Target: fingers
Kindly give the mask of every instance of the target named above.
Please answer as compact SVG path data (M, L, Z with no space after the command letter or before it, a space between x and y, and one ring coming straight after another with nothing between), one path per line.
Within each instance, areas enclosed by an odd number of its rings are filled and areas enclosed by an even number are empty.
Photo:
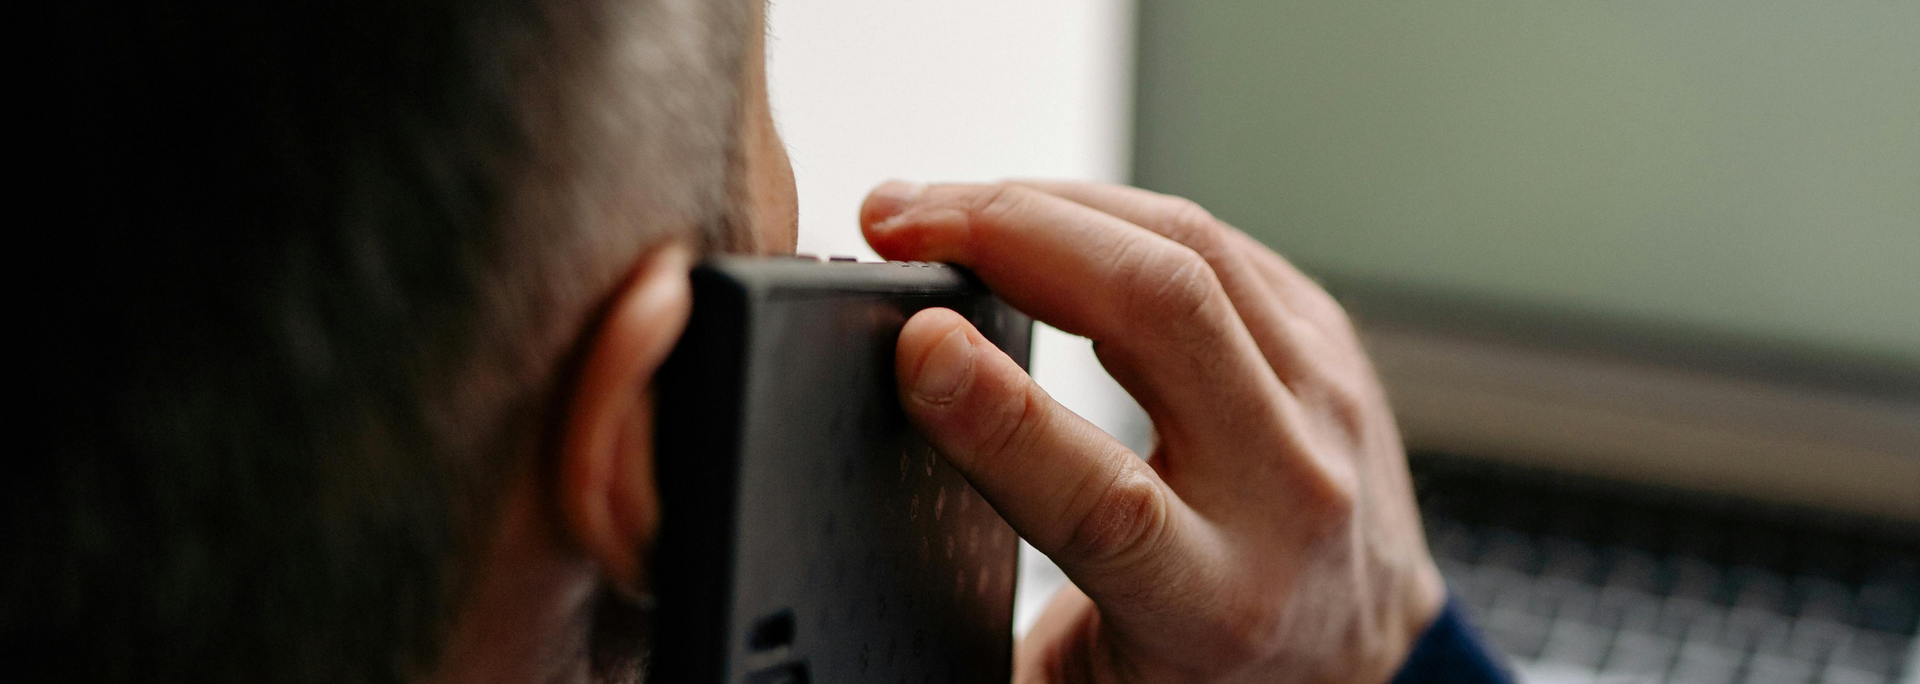
M1102 361L1153 416L1162 438L1191 446L1187 463L1166 463L1170 477L1194 477L1240 488L1249 476L1244 466L1202 462L1244 452L1285 454L1291 445L1286 428L1291 397L1270 369L1209 265L1194 250L1105 213L1042 192L1013 186L938 186L916 197L892 197L885 186L870 198L862 214L871 245L888 258L958 262L969 267L1010 303L1035 317L1099 342Z
M1038 189L1116 216L1188 245L1209 259L1239 305L1244 298L1251 300L1269 292L1281 301L1288 319L1296 324L1302 319L1335 340L1350 335L1350 325L1343 310L1318 284L1273 251L1241 231L1218 220L1191 200L1132 187L1103 184L1022 180L1018 184ZM1262 327L1249 320L1250 330ZM1252 315L1263 316L1257 309Z
M1320 285L1272 250L1241 231L1229 229L1228 239L1248 256L1255 269L1266 283L1277 292L1281 292L1288 303L1288 308L1311 321L1332 340L1353 345L1355 335L1352 323L1344 308Z
M1023 680L1272 680L1279 672L1351 672L1350 662L1392 664L1405 634L1355 639L1384 623L1417 625L1396 589L1422 554L1399 446L1383 398L1339 308L1319 287L1279 257L1185 201L1134 190L1072 184L910 187L890 184L874 191L862 211L862 224L873 247L888 258L948 261L967 265L1007 301L1042 320L1093 338L1102 361L1153 416L1159 439L1152 467L1052 401L1028 376L955 313L933 309L913 316L900 335L896 362L903 408L918 427L1017 530L1060 564L1085 595L1069 593L1022 645L1017 671ZM1406 500L1397 507L1378 504L1381 493ZM1315 658L1341 665L1303 670Z
M1264 277L1254 259L1263 255L1285 266L1285 262L1189 200L1124 186L1055 182L1020 181L1019 185L1031 187L1107 213L1186 245L1204 257L1220 279L1225 290L1274 372L1291 387L1314 368L1313 348L1323 345L1321 333L1290 304L1305 296L1298 283ZM1306 289L1318 293L1318 288L1301 275Z
M1308 410L1326 416L1348 440L1363 430L1352 408L1371 382L1370 366L1345 311L1323 288L1280 256L1241 231L1228 226L1190 200L1125 186L1062 182L1024 181L1017 182L1105 212L1188 245L1207 258L1272 368Z
M912 421L1017 531L1062 566L1098 573L1123 569L1165 549L1176 499L1140 459L1097 428L1053 401L1009 358L978 333L964 318L946 309L929 309L912 317L901 333L896 360L902 404Z
M1189 337L1225 336L1236 323L1229 301L1217 295L1211 272L1191 249L1098 211L1039 192L1012 186L942 185L905 195L902 186L889 184L876 189L863 208L862 223L871 246L888 258L952 262L967 265L989 283L1005 283L1000 294L1022 309L1065 330L1099 340L1135 338L1179 329ZM1144 316L1179 325L1138 326Z
M1015 647L1013 682L1017 684L1049 684L1059 682L1090 681L1093 669L1084 660L1087 654L1081 645L1088 640L1082 633L1095 628L1095 607L1091 599L1077 587L1070 583L1061 587L1048 602L1039 618Z

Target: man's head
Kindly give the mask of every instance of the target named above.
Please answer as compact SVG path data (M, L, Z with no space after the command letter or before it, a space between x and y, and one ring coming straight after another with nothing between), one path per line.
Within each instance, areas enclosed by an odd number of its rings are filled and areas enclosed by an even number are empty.
M41 257L53 273L33 353L46 377L46 447L25 461L5 504L18 558L9 563L3 621L10 634L73 652L83 679L203 681L393 681L445 672L448 645L466 638L479 595L501 582L497 560L577 556L617 593L642 592L651 490L646 401L646 383L684 316L683 261L649 257L666 244L750 252L792 248L791 181L766 112L758 0L430 0L401 3L353 1L279 4L81 3L60 9L56 103L71 129L52 177L73 197Z

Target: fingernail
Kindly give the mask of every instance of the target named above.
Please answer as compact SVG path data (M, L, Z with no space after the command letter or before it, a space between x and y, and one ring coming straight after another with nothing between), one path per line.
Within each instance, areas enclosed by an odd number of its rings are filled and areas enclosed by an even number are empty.
M914 384L914 394L924 401L939 403L951 400L970 378L974 362L974 351L970 340L963 327L956 327L929 352L923 361Z
M864 209L868 225L878 228L887 220L899 214L916 200L924 190L925 185L896 180L890 180L875 188L870 194Z

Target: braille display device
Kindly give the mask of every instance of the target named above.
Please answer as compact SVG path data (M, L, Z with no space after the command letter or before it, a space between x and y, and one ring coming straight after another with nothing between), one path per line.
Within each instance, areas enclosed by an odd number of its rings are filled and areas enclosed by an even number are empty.
M893 367L897 337L907 319L922 308L945 307L959 312L1024 367L1028 359L1032 322L993 296L965 270L940 264L824 262L807 257L717 257L692 273L694 307L685 334L658 377L657 473L663 524L654 560L658 623L649 671L651 681L685 683L909 682L915 684L1005 683L1010 678L1012 604L1018 538L993 509L908 425L899 403Z

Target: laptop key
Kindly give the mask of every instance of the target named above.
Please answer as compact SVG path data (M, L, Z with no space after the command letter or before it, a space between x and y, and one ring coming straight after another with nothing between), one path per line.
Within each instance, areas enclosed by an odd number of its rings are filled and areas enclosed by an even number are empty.
M1689 637L1699 640L1712 640L1717 634L1723 619L1723 609L1708 603L1691 598L1676 597L1665 600L1662 606L1659 619L1655 629L1660 634L1674 638Z
M1805 618L1795 622L1790 633L1787 643L1782 650L1785 654L1799 658L1814 660L1826 659L1844 647L1853 630L1845 625L1823 618Z
M1672 665L1677 647L1676 641L1653 633L1629 630L1618 633L1601 669L1604 674L1628 677L1664 677Z
M1497 608L1486 616L1486 633L1500 650L1515 658L1527 660L1538 659L1550 624L1547 618L1515 610Z
M1883 677L1891 676L1906 653L1908 640L1900 635L1872 630L1856 630L1843 648L1835 653L1831 662L1843 667Z
M1849 619L1853 593L1848 587L1830 578L1816 575L1802 575L1793 580L1793 591L1797 604L1797 616L1803 619L1816 619L1834 622L1845 622Z
M1762 653L1754 656L1748 665L1743 682L1747 684L1808 684L1816 671L1811 661L1785 656Z
M1611 643L1613 635L1607 630L1588 624L1571 620L1561 619L1553 623L1539 660L1592 670L1598 669Z
M1668 681L1686 684L1734 684L1740 672L1742 657L1738 652L1705 642L1690 641L1682 645Z
M1764 644L1772 644L1775 651L1786 642L1791 625L1787 618L1772 612L1737 607L1728 611L1719 636L1718 642L1722 645L1738 651L1751 651L1759 648Z
M1875 673L1859 670L1836 664L1831 664L1822 671L1820 680L1821 684L1884 684L1889 680L1886 676Z

